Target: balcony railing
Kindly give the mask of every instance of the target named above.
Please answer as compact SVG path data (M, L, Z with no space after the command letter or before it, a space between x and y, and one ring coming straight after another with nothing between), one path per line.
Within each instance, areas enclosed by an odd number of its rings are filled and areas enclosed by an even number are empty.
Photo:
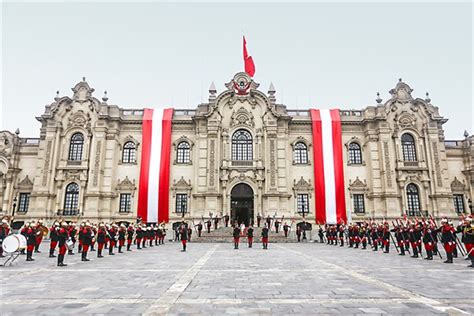
M403 162L405 167L417 167L419 166L419 162L417 161L405 161Z
M176 116L195 116L196 114L196 110L190 109L176 109L178 110L174 110L173 115Z
M290 116L307 116L305 117L309 116L309 111L307 110L287 110L287 114Z
M232 161L232 166L253 166L253 161L251 160L248 161L244 160L236 160Z
M421 211L407 210L406 213L406 215L411 217L418 216L422 216L427 217L429 216L429 212L427 211Z

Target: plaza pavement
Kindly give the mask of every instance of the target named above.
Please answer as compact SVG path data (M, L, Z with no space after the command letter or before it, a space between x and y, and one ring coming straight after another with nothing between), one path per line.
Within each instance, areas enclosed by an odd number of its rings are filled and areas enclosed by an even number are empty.
M296 314L307 315L336 314L340 315L363 314L395 314L418 315L441 314L474 314L474 270L466 267L468 262L458 257L453 265L443 264L439 258L431 262L424 260L398 256L393 248L390 254L377 253L367 250L342 248L315 243L269 244L269 250L262 250L260 243L250 249L241 244L241 249L235 251L232 244L190 243L186 253L180 252L180 244L169 242L162 246L96 259L96 251L89 254L91 262L80 262L80 255L66 256L67 267L62 268L56 267L56 258L47 258L47 243L42 245L43 253L34 255L36 261L28 263L22 255L14 266L0 267L1 284L0 301L0 315L55 315L126 314L200 314L204 315L245 314Z

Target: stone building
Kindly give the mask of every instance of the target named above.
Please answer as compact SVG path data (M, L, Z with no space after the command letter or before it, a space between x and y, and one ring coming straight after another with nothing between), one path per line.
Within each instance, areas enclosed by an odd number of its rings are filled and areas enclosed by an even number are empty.
M209 92L209 100L193 110L175 109L172 124L172 142L170 186L170 218L172 222L183 217L198 220L212 214L228 214L247 222L262 214L299 220L304 216L309 220L314 219L314 186L311 122L308 110L292 110L277 102L275 89L272 84L266 94L259 89L259 85L244 73L237 73L220 94L212 83ZM108 103L107 95L97 100L92 89L84 79L73 88L71 96L57 96L37 119L41 124L39 138L22 138L18 132L0 131L0 211L2 215L14 215L17 221L42 218L48 220L58 216L68 219L134 221L136 217L141 150L141 128L143 110L122 108ZM360 110L341 110L346 200L346 205L353 221L371 218L389 218L404 215L412 216L427 213L437 216L457 217L457 213L469 213L474 189L474 137L466 134L463 140L448 141L444 139L443 124L447 121L428 98L413 98L411 88L400 80L390 92L390 99L385 102L378 96L375 104Z

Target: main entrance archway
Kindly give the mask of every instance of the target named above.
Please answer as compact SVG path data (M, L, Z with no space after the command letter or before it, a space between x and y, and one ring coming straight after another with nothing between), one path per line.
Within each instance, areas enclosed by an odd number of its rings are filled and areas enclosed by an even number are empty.
M254 212L254 193L251 187L245 183L241 183L234 186L231 191L231 218L233 222L239 224L243 223L247 226L253 224Z

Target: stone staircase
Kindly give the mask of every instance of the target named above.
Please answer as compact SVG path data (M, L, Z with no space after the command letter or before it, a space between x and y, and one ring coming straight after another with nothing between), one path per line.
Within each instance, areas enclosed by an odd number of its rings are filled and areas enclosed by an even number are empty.
M233 243L233 227L219 227L217 230L211 229L210 234L205 230L202 231L202 236L198 238L197 231L193 230L191 242L202 243ZM296 237L294 232L290 232L289 236L285 237L283 231L279 231L278 235L274 230L269 233L269 243L291 243L296 242ZM253 243L261 243L261 232L262 228L254 227L254 236ZM246 231L243 236L240 237L240 243L247 243Z

